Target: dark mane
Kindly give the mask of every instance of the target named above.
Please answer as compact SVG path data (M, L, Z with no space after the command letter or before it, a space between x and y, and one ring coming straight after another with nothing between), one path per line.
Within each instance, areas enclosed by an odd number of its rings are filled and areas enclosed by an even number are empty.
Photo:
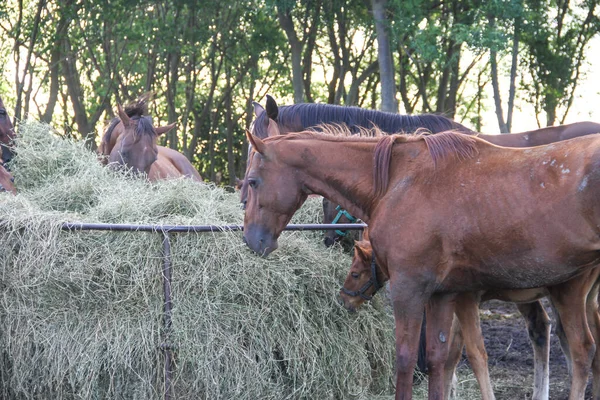
M478 152L477 145L477 141L474 137L452 131L447 131L437 134L421 133L417 135L393 135L381 138L378 142L374 151L373 164L373 176L375 196L381 196L386 192L389 181L389 170L392 154L393 145L398 142L403 143L419 140L424 140L435 166L439 160L441 160L449 155L453 155L460 159L472 158Z
M413 133L419 128L424 128L433 133L449 130L455 130L466 133L474 133L472 130L444 116L432 114L410 115L397 114L353 107L312 103L303 103L279 107L277 119L278 125L293 127L299 120L304 128L315 127L324 123L344 123L349 126L353 133L356 133L356 126L370 128L375 125L388 134L397 133ZM267 118L266 113L262 113L261 118Z
M147 121L136 127L136 134L147 132L153 132L153 129L151 119L148 114L148 104L153 94L149 92L142 95L135 100L124 107L124 111L130 118L144 120L148 119L149 121L150 127L148 127ZM102 139L102 143L106 146L110 143L111 136L114 130L121 120L119 117L114 117L111 121Z
M131 118L136 116L141 117L145 115L149 115L148 108L148 104L152 96L152 93L145 93L139 97L134 101L125 106L124 109L125 113Z
M120 123L120 118L116 117L111 120L111 121L102 139L102 144L101 148L106 149L107 147L110 143L111 136L116 126Z
M145 134L155 136L156 132L153 126L151 117L146 115L147 116L142 116L138 118L134 117L132 119L133 121L138 120L136 127L135 134L137 135L141 135Z

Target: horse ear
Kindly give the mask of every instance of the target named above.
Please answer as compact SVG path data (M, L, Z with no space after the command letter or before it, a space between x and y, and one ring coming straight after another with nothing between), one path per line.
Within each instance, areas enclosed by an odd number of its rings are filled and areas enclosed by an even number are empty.
M258 103L255 101L253 101L254 112L256 117L258 117L264 112L265 112L264 108Z
M372 252L370 245L371 244L367 241L361 240L363 241L355 241L355 249L359 257L364 260L368 260L371 256L370 252Z
M131 121L129 117L124 110L120 104L117 104L118 111L119 117L121 120L124 126L124 127L128 127L131 125Z
M263 155L265 150L266 146L262 140L258 137L252 134L250 131L246 130L247 137L249 142L254 150Z
M364 228L362 234L361 240L364 241L368 241L369 239L368 228Z
M269 95L267 95L266 109L268 117L273 120L276 120L278 116L278 108L277 104L273 98Z
M174 123L164 126L155 128L155 129L157 136L159 136L173 129L176 125L176 123Z

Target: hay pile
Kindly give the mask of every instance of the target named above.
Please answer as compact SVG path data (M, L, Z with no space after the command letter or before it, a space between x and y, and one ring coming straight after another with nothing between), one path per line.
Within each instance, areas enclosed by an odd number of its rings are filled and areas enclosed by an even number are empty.
M20 195L0 195L0 286L2 296L0 300L0 397L7 399L161 399L163 395L163 355L159 348L163 340L162 237L151 233L65 232L59 229L64 221L163 224L241 224L243 219L238 194L187 180L168 181L152 184L104 169L82 144L54 137L49 126L29 121L19 127L18 153L12 167ZM322 245L320 232L287 232L280 238L280 248L265 260L248 251L239 232L228 233L172 235L173 279L173 323L169 341L175 347L174 396L180 399L342 399L393 394L393 320L377 302L356 314L348 314L334 299L350 264L350 258L338 248L327 249ZM317 223L321 202L317 199L308 202L294 219L294 223Z

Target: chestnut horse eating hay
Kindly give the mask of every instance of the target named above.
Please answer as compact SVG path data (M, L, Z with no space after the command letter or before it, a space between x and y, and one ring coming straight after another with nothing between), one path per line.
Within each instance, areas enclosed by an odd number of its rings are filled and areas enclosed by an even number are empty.
M495 299L514 302L525 319L534 355L534 387L531 399L549 399L549 377L550 323L546 313L539 301L541 297L559 294L568 298L579 298L581 288L590 288L586 301L587 319L595 343L600 343L600 316L598 310L598 278L600 274L600 268L594 268L577 276L561 291L561 287L515 290L497 290L459 293L455 300L455 313L449 343L449 356L445 363L445 395L448 399L452 389L454 373L465 345L468 359L480 387L482 400L491 400L495 399L491 383L479 316L479 302ZM354 311L366 300L370 300L388 279L389 273L377 265L369 240L356 241L352 264L339 295L344 307L350 311ZM597 345L593 363L593 399L600 399L600 346ZM570 370L572 365L569 343L564 337L564 331L558 314L556 331L561 337L561 343ZM368 238L367 229L363 237Z
M411 399L412 381L422 317L426 305L430 317L427 324L428 356L432 367L447 358L453 303L457 292L504 289L522 289L557 285L598 265L600 258L600 135L590 135L549 145L523 149L498 147L475 137L449 132L432 135L395 135L372 138L330 135L304 132L263 139L248 134L253 149L246 177L249 189L244 225L244 240L251 249L264 256L276 249L278 237L309 194L319 194L336 202L369 225L370 239L379 264L389 272L390 287L396 325L396 399ZM595 347L585 316L585 297L572 299L557 292L555 305L559 308L573 357L573 376L570 399L582 399ZM444 398L443 368L432 368L429 375L429 398Z

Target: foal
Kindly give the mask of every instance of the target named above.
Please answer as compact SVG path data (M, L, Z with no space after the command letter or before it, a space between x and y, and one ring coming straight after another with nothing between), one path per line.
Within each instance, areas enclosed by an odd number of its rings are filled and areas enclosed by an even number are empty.
M549 378L548 361L550 330L550 325L546 312L537 300L550 294L548 288L534 288L534 289L469 292L460 293L456 298L455 317L453 321L449 344L450 351L445 366L444 380L446 389L444 398L449 398L456 366L459 361L465 344L467 355L481 390L483 400L494 400L494 396L488 370L487 355L482 335L479 314L479 302L495 299L516 303L527 324L530 341L534 351L534 388L532 399L549 399ZM371 245L368 240L356 241L352 264L339 295L344 307L350 311L355 311L364 301L369 300L389 278L388 272L379 267L375 262ZM600 272L598 268L575 278L575 287L594 285L587 298L586 306L588 321L596 343L600 343L600 331L598 305L597 301L598 291L597 279ZM600 346L597 346L593 366L593 391L594 399L600 398ZM561 344L570 369L571 362L570 353L567 340L562 340ZM557 332L562 332L561 319L557 316ZM580 294L564 292L563 296L580 296ZM368 239L368 234L366 229L363 236Z

